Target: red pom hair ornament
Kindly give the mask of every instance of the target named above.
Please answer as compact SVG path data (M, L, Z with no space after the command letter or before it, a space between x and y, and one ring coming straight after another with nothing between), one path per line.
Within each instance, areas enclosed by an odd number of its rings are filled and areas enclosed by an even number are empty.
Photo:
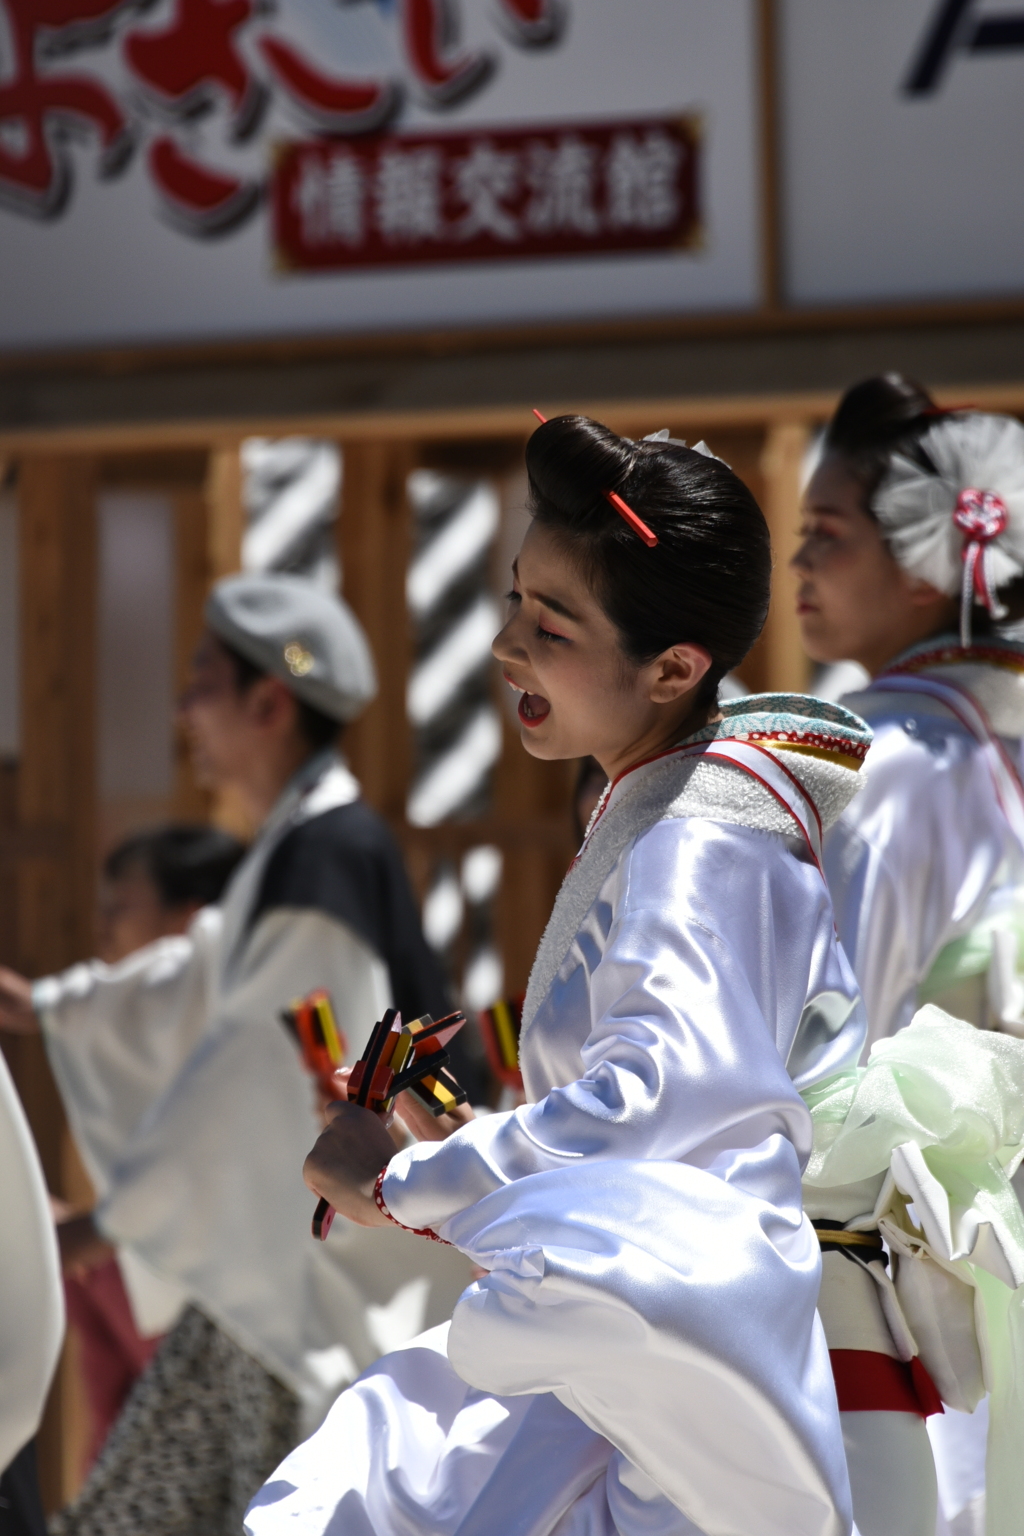
M971 644L971 607L975 596L991 613L995 605L987 576L985 554L987 545L1007 528L1008 516L1006 505L997 494L973 488L966 488L960 492L952 515L954 524L964 535L960 625L961 644L966 648Z

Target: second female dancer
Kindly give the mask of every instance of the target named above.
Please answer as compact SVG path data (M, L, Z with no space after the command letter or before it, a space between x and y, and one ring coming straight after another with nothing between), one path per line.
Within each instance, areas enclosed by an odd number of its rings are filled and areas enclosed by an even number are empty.
M820 461L807 489L804 542L794 562L800 579L799 612L805 647L817 661L858 660L872 676L871 686L845 700L874 730L863 793L847 807L825 840L825 862L840 935L865 996L872 1056L863 1077L835 1083L814 1109L820 1144L810 1165L805 1204L827 1243L820 1307L834 1362L857 1520L862 1536L934 1536L936 1481L924 1420L927 1414L945 1513L959 1530L981 1531L988 1445L988 1536L1019 1532L1024 1482L1019 1451L1024 1357L1024 1224L1007 1177L1019 1161L1024 1124L1024 1045L1024 991L1016 975L1024 918L1024 787L1020 781L1024 727L1024 646L1002 629L1024 615L1024 427L1015 420L968 410L945 412L913 381L887 374L848 389L825 432ZM890 1226L893 1178L924 1228ZM887 1236L896 1291L882 1264L880 1232ZM965 1411L944 1414L919 1354L947 1406ZM918 1007L932 1002L966 1023Z
M818 1238L801 1209L800 1175L812 1142L804 1092L858 1059L866 1027L858 990L838 943L820 861L822 832L853 797L870 736L857 716L813 700L772 694L719 705L718 683L758 638L769 603L770 555L766 524L751 494L722 461L662 435L634 443L583 417L542 424L526 450L533 519L516 563L507 623L493 647L518 700L522 741L530 754L551 760L595 756L610 781L560 893L536 958L524 1007L520 1058L528 1103L515 1111L445 1125L448 1135L398 1152L382 1122L356 1105L341 1105L307 1162L307 1183L355 1223L400 1225L460 1247L486 1274L462 1295L451 1322L377 1364L340 1398L321 1430L282 1464L248 1512L251 1536L496 1536L849 1536L850 1493L828 1353L815 1310L821 1265Z

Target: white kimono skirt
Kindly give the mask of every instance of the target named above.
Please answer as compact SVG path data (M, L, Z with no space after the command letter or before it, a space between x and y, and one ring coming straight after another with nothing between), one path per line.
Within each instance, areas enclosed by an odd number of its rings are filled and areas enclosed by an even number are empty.
M853 1398L840 1381L840 1406L884 1416L889 1477L914 1479L909 1457L892 1462L892 1435L907 1428L881 1382L871 1385L871 1359L909 1360L920 1346L948 1406L928 1421L942 1510L952 1520L984 1494L989 1454L988 1535L1017 1532L1024 1486L1016 1449L1024 1389L1012 1382L1024 1367L1024 1345L1010 1336L1023 1325L1024 1228L1006 1179L1019 1158L1024 1052L1019 1042L986 1032L1003 1027L1024 1034L1017 969L1024 945L1024 795L1020 780L1024 711L1024 645L994 637L965 650L953 636L922 643L894 661L869 688L845 700L868 720L875 736L865 763L865 787L826 835L824 860L841 939L862 989L868 1017L869 1074L859 1086L833 1086L829 1104L814 1108L821 1128L804 1200L811 1215L869 1229L890 1216L892 1153L901 1159L903 1192L917 1209L942 1204L947 1238L933 1231L928 1253L979 1292L979 1328L1001 1342L986 1372L997 1420L990 1436L987 1399L972 1415L948 1409L977 1401L978 1390L943 1381L943 1357L958 1352L938 1323L908 1329L868 1276L836 1254L826 1253L821 1310L831 1348L860 1353L859 1390ZM942 1149L941 1179L928 1199L909 1166L915 1148ZM877 1456L862 1477L895 1518L894 1501L908 1490L890 1486ZM956 1237L974 1221L975 1232L994 1220L1001 1235L998 1256L987 1257L984 1244ZM987 1033L958 1032L930 1007L906 1030L921 1003L935 1003ZM874 1128L870 1147L858 1124L867 1116ZM980 1145L991 1164L976 1167ZM838 1145L830 1141L849 1114Z
M843 1536L851 1530L849 1487L827 1350L815 1310L820 1272L819 1243L801 1208L800 1173L810 1149L811 1123L799 1091L856 1060L866 1027L855 981L836 939L828 892L816 862L821 830L852 796L869 735L855 716L817 701L772 695L727 705L725 721L615 781L561 890L536 960L524 1009L521 1055L528 1105L472 1122L443 1143L421 1143L391 1160L380 1193L393 1219L455 1245L489 1273L461 1296L451 1323L379 1362L339 1399L321 1430L282 1464L248 1511L249 1536L642 1536Z

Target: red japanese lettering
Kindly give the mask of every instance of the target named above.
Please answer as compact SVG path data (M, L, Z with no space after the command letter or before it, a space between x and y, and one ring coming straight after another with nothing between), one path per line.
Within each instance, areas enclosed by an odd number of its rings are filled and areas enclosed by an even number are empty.
M252 0L178 0L170 25L155 31L136 30L125 39L124 56L131 70L165 104L187 115L210 104L213 93L218 87L229 99L236 122L236 135L255 121L263 100L264 90L252 74L237 46L236 34L250 19L253 12Z
M62 132L69 123L85 124L97 133L101 147L101 174L113 174L127 159L133 146L127 122L116 101L104 87L80 75L39 74L36 64L46 33L74 32L80 39L108 24L125 0L5 0L13 48L14 74L0 85L0 198L38 215L52 216L63 208L71 187L70 165L62 146Z
M484 53L470 53L448 57L455 31L454 17L449 0L402 0L401 14L404 45L421 92L430 105L446 106L462 99L483 84L493 69L492 60Z
M186 156L172 137L162 136L151 145L148 156L149 170L161 196L168 217L192 235L209 235L220 234L234 228L250 215L258 202L259 190L255 184L229 174L214 171Z
M262 55L290 96L316 128L322 132L358 133L380 126L396 107L399 99L397 89L389 82L349 81L328 76L313 68L290 44L271 36L260 38L259 47Z
M542 46L556 41L564 30L566 15L564 0L499 0L499 16L505 24L505 29L515 42L528 46Z

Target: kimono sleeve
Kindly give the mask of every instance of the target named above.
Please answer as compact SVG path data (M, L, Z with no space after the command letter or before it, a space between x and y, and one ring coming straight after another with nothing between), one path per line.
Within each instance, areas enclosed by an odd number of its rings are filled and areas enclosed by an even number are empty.
M93 960L37 982L32 992L49 1058L77 1144L98 1195L108 1188L111 1166L151 1104L160 1097L192 1051L205 1029L221 928L221 910L210 907L197 914L186 935L161 939L112 966Z
M903 728L890 724L879 728L866 763L867 783L825 839L825 868L835 908L837 929L864 996L869 1023L865 1057L875 1040L890 1036L909 1023L915 1009L917 990L944 944L971 928L1009 848L1009 833L986 766L975 744L952 732L929 740L917 740Z
M795 1026L803 1006L811 952L831 943L831 912L817 871L798 864L781 843L766 845L762 859L730 862L722 858L723 838L665 821L637 841L622 867L614 916L603 951L589 974L590 1034L583 1046L580 1076L521 1109L472 1123L443 1143L422 1144L401 1153L391 1162L382 1190L389 1211L407 1226L435 1228L461 1209L513 1180L591 1160L710 1160L776 1137L790 1143L790 1173L810 1149L810 1123L777 1044L783 1016ZM781 945L787 950L786 976L781 978L773 957ZM793 929L793 945L779 931L783 920Z
M0 1312L0 1470L6 1467L37 1429L64 1332L64 1308L57 1245L42 1172L25 1116L4 1059L0 1054L0 1296L4 1297Z

